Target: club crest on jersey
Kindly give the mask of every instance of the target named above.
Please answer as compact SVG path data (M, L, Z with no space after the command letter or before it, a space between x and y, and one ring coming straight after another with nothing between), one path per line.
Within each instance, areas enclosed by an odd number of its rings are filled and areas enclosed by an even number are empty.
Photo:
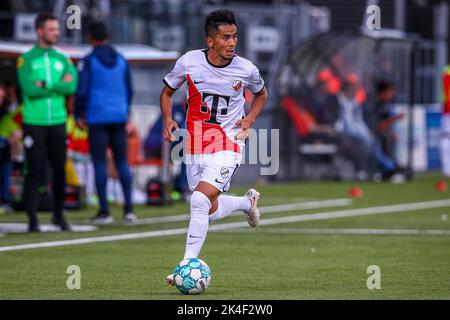
M222 167L220 171L221 177L224 178L228 177L229 173L229 170L227 168L223 167Z
M239 91L237 90L241 89L242 85L242 81L238 80L234 80L233 83L233 85L232 86L235 91Z

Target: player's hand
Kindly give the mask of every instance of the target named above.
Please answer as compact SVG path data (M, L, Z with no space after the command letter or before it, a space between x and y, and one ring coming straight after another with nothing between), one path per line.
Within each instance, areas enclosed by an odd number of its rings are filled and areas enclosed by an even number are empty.
M238 120L236 123L236 127L240 128L240 129L237 134L236 133L235 139L240 140L247 140L249 136L250 130L255 120L253 118L247 117L246 118Z
M129 136L133 134L134 134L135 130L135 129L134 125L130 122L127 122L125 127L126 135Z
M179 129L178 125L172 118L165 123L163 131L163 139L168 142L173 142L177 140L175 136L174 136L172 132L175 130Z
M70 82L74 79L72 75L70 74L65 74L62 79L61 81L64 82Z
M84 117L81 117L76 120L76 122L77 126L81 129L83 130L87 130L87 125L86 121Z

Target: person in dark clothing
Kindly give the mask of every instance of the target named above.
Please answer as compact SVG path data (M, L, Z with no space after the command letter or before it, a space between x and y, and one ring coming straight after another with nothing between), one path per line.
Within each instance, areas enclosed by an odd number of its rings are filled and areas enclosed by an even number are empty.
M162 158L162 152L163 140L162 136L163 128L163 119L161 114L158 119L154 123L150 129L144 142L144 153L146 158ZM181 104L173 104L172 114L173 118L177 123L180 128L185 128L185 122L186 114Z
M38 202L38 192L40 183L45 177L45 168L49 161L52 169L53 223L63 231L70 231L70 227L65 218L64 209L65 185L66 139L66 122L67 118L66 97L74 94L77 83L77 73L74 65L68 57L53 48L60 38L60 25L57 17L47 13L40 13L35 20L35 28L38 40L32 49L22 54L17 60L17 74L23 98L23 143L25 150L26 169L24 175L23 200L29 221L28 232L40 232L37 214Z
M3 133L5 125L4 123L8 115L8 105L6 93L7 91L6 86L0 81L0 211L9 212L11 211L9 204L10 200L9 189L9 177L11 173L12 168L11 151L11 147L7 136Z
M392 83L385 81L381 81L377 83L376 90L376 115L377 117L376 134L378 140L384 153L392 159L395 159L395 146L397 137L394 131L393 125L404 117L403 113L395 115L391 109L391 103L395 96L395 88Z
M88 35L89 42L93 47L92 53L80 61L78 66L79 76L79 81L76 94L75 115L78 125L83 128L89 126L89 136L90 152L94 167L96 187L100 205L100 209L97 215L92 219L92 223L103 224L110 223L114 220L109 211L106 192L107 176L107 163L106 152L108 145L112 148L114 160L119 176L124 195L124 223L133 223L138 220L133 211L131 189L132 178L127 159L126 124L128 120L133 92L131 78L128 64L125 58L114 49L109 43L109 35L106 25L102 22L95 22L90 25Z

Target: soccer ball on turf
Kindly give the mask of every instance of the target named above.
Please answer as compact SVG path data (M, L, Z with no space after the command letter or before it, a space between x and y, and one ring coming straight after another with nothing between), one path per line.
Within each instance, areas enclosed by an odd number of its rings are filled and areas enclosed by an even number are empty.
M211 273L210 269L206 263L200 259L192 258L182 260L175 268L173 273L175 284L178 290L185 294L199 294L204 292L208 287L211 281Z

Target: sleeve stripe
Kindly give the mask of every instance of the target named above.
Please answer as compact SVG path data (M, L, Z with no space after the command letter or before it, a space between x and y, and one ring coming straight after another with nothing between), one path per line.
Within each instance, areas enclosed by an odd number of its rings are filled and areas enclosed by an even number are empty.
M175 91L178 90L169 85L167 81L165 80L167 79L163 79L164 84L172 90Z
M265 87L264 83L261 89L262 90L260 90L257 92L252 94L257 95L261 94Z

